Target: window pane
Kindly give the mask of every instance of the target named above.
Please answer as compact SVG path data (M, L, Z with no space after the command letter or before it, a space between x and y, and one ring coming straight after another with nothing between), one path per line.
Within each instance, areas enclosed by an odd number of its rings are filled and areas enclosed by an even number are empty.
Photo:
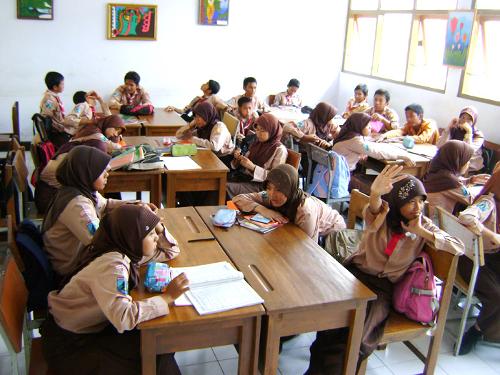
M424 10L451 10L455 9L457 4L457 0L417 0L416 7L417 9Z
M412 14L396 13L394 14L387 14L380 16L381 27L380 40L377 41L376 62L373 74L382 77L396 80L403 81L405 77L409 37L410 34Z
M446 83L447 67L442 64L445 45L445 39L447 23L446 19L423 18L421 22L416 22L419 28L417 37L412 40L411 51L411 56L408 68L407 82L428 87L439 89L444 89Z
M381 0L381 9L392 10L409 10L413 9L413 5L414 1L412 0Z
M354 10L374 10L378 9L378 0L351 0L351 9Z
M500 1L498 0L476 0L476 5L477 9L500 9Z
M354 17L349 20L348 32L347 36L348 40L345 58L345 65L343 69L359 73L370 74L371 72L376 31L376 17Z

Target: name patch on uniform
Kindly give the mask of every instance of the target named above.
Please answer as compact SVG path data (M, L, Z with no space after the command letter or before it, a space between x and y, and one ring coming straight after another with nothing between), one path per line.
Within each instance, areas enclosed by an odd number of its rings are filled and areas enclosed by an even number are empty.
M97 230L99 226L99 222L97 221L92 221L94 222L90 222L87 224L87 228L90 234L93 235L94 235Z
M477 204L478 209L482 212L485 212L489 210L489 202L485 200L484 200Z
M53 103L49 100L48 99L45 103L45 107L48 109L52 109L54 108Z
M117 291L121 294L126 295L128 295L128 279L122 276L118 276L116 280Z

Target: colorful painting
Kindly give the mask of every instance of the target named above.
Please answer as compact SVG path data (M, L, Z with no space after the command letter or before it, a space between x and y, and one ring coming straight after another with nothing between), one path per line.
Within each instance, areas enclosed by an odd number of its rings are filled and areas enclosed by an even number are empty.
M200 0L199 11L199 23L203 25L225 26L228 25L229 4L229 0Z
M17 0L17 18L20 19L48 20L53 20L53 0Z
M133 4L108 4L108 24L107 35L108 39L135 40L156 40L157 6L153 5Z
M471 37L474 20L474 11L464 11L462 12L450 12L447 26L445 50L443 64L450 66L464 68L466 63Z

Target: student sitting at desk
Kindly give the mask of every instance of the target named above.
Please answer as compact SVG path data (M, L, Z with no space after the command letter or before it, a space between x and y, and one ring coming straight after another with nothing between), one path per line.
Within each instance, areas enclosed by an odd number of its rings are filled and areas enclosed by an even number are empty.
M254 141L255 137L255 123L259 116L253 109L252 99L245 96L243 96L238 99L238 111L232 111L232 113L239 121L239 123L236 132L236 141L238 146L242 149L248 149L248 146ZM242 147L243 142L246 146Z
M371 135L371 117L365 113L353 113L346 121L342 127L338 136L333 143L332 150L345 157L351 172L355 170L358 162L362 159L368 157L372 157L376 159L380 159L393 160L402 159L406 165L414 166L414 162L407 156L406 152L395 147L386 147L386 145L365 140L364 137Z
M248 152L242 155L240 149L236 149L234 153L234 158L230 165L232 170L230 173L230 182L227 183L226 191L230 199L236 195L246 193L257 192L262 190L262 186L270 170L277 166L286 162L287 156L287 148L281 143L282 129L279 120L270 113L261 115L257 120L255 126L256 139L250 146Z
M95 107L96 101L100 104L102 111L102 115L99 115L99 117L111 116L112 114L109 109L107 105L103 100L95 91L88 92L81 91L77 91L73 96L73 102L75 105L72 110L68 115L67 118L74 123L78 125L94 124L97 119ZM90 122L81 123L82 118L84 120L89 120Z
M233 198L233 201L242 212L256 212L268 218L281 223L293 222L315 241L318 241L319 236L325 236L332 232L346 227L343 217L335 210L320 200L305 193L299 186L298 171L289 164L281 164L270 171L264 184L265 191L239 195Z
M377 122L381 122L382 124L381 128L376 133L383 133L387 131L399 128L399 117L396 112L388 106L390 99L390 94L387 90L381 89L375 90L374 98L373 107L368 108L365 112L370 116L372 121ZM375 132L375 129L372 130Z
M207 82L202 84L200 88L203 93L203 96L197 96L187 105L182 109L177 108L173 106L169 106L165 108L165 112L174 111L180 114L187 114L192 111L195 106L200 103L206 101L212 104L217 110L222 111L226 110L228 106L225 102L218 97L217 94L220 90L220 86L218 82L214 80L208 80Z
M424 186L428 194L429 210L429 217L434 218L435 207L439 206L449 212L455 214L472 203L474 197L467 187L469 185L485 183L490 175L475 175L467 179L462 178L469 168L469 162L475 150L471 146L461 141L453 140L447 142L440 148L430 164L429 170L423 179Z
M157 246L163 227L158 216L148 209L129 205L118 208L104 217L98 230L90 243L79 255L74 265L63 280L61 287L49 294L48 299L50 314L43 324L41 329L43 352L51 370L58 374L120 374L141 375L140 331L135 328L139 323L169 314L169 308L178 297L188 290L189 281L184 274L179 275L168 284L165 293L139 301L133 300L129 293L133 289L140 283L138 267L143 259L153 259L157 250ZM167 374L181 374L171 353L157 357L158 373Z
M460 213L459 219L461 223L482 236L483 241L485 265L480 268L476 282L474 294L478 297L482 305L476 322L464 335L459 355L464 355L473 350L475 345L483 336L487 341L500 342L500 239L499 231L500 227L500 163L497 163L490 179L472 205ZM473 262L467 257L463 256L459 258L457 271L468 282L472 274Z
M482 148L484 141L484 135L476 126L478 114L476 108L469 106L464 108L460 111L459 118L454 118L440 136L436 146L440 147L449 140L458 140L470 144L474 149L474 154L470 161L469 172L475 172L481 170L483 166Z
M140 77L138 73L131 71L124 76L124 84L119 87L112 93L108 108L120 110L123 105L135 107L141 105L149 105L153 107L152 103L148 94L143 87L139 85L140 81Z
M234 147L231 135L225 124L219 120L217 111L213 105L206 101L195 106L193 112L195 116L193 121L189 124L182 127L176 132L176 137L180 139L190 139L198 146L207 148L211 150L227 164L231 161Z
M302 98L296 93L299 89L300 85L300 81L294 78L289 81L287 86L287 90L285 92L281 92L275 96L274 103L272 103L272 106L284 106L300 108L302 107Z
M349 100L347 104L346 108L342 116L342 117L346 119L353 113L360 112L364 112L370 108L370 107L367 101L368 92L368 88L366 84L358 84L354 90L354 97Z
M421 252L426 243L437 249L454 254L463 254L463 243L458 239L449 235L441 230L428 218L422 214L426 197L426 192L421 182L415 177L408 175L399 175L402 166L387 166L372 183L369 203L363 211L364 231L356 253L347 259L344 264L351 273L377 295L377 299L368 303L362 335L358 364L369 356L377 347L382 337L385 325L392 306L393 285L402 277ZM309 367L305 374L342 374L349 332L349 327L318 332L316 339L310 349L311 355Z
M252 99L252 105L253 111L263 113L269 111L269 108L264 101L260 99L256 96L257 84L257 80L253 77L248 77L244 79L243 84L244 94L233 97L228 103L234 112L237 111L237 104L239 99L243 96L248 97Z
M431 119L424 119L424 109L418 104L410 104L405 109L405 114L407 122L403 128L390 131L382 135L379 140L400 138L406 136L412 137L417 145L426 143L435 145L438 141L439 137L439 133L435 121Z

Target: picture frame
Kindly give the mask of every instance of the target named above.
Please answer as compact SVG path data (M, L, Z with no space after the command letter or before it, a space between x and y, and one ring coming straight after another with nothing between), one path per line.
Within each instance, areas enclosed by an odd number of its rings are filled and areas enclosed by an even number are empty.
M42 20L53 20L54 18L53 0L17 0L17 19Z
M202 25L215 26L228 26L229 4L229 0L199 0L199 18L198 22Z
M157 5L136 4L110 3L107 6L107 38L110 40L156 40L157 34Z
M451 67L464 68L466 64L473 28L475 16L475 11L454 11L449 13L446 35L445 50L443 60L443 64Z

